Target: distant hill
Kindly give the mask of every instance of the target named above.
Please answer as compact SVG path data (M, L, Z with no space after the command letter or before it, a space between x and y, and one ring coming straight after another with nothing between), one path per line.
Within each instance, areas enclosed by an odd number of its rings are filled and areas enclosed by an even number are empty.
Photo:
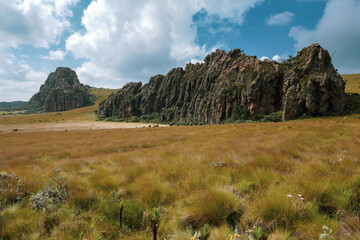
M28 102L22 101L13 101L11 102L0 102L0 110L3 110L9 108L15 107L26 104Z

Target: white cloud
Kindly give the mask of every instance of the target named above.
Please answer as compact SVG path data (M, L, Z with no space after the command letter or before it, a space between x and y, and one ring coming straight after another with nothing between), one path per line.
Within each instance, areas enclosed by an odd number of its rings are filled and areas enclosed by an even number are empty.
M333 54L333 62L336 68L338 68L341 73L351 73L360 72L360 47L359 43L360 35L360 0L344 0L340 1L336 0L329 0L326 5L323 16L314 29L307 29L300 26L291 28L289 35L291 37L296 41L295 48L299 50L308 45L317 42L330 51L330 54Z
M282 57L278 55L274 55L272 59L273 61L280 62L283 58Z
M209 31L210 34L214 35L220 33L229 33L233 31L234 30L230 27L222 27L216 28L210 27L208 31Z
M286 59L287 59L285 54L281 55L282 56L275 54L277 55L274 55L271 59L271 61L281 62ZM270 60L270 58L266 56L262 56L262 57L258 59L262 61L269 60Z
M53 61L60 61L64 60L65 56L67 53L61 50L56 50L58 51L49 51L49 55L47 56L42 56L42 59Z
M23 62L26 58L21 56L17 60L11 53L11 48L16 48L21 45L28 44L37 47L49 48L50 45L58 43L63 31L70 28L70 23L67 19L73 15L69 8L81 0L26 0L8 1L0 0L0 40L0 101L11 100L28 100L39 88L46 78L46 71L35 71L28 65ZM60 57L59 53L50 53L49 58L53 55L54 58Z
M216 18L227 19L232 22L239 24L244 23L244 14L251 8L264 1L262 0L248 0L244 1L230 0L219 1L211 0L206 1L198 0L167 1L163 0L136 0L132 1L120 0L98 0L92 2L85 11L82 20L85 32L76 32L69 37L66 42L66 49L72 53L75 58L87 59L77 70L79 78L86 83L97 86L119 87L128 81L147 81L150 76L160 73L166 73L171 67L184 66L186 62L195 59L202 59L206 54L206 46L201 46L196 43L197 29L193 21L193 15L200 11L206 11L209 16L216 16Z
M287 25L292 22L295 16L295 14L287 11L274 15L272 15L266 19L266 23L271 26L282 26Z
M329 0L295 0L298 2L324 2Z
M7 61L0 69L0 101L12 101L21 100L28 101L32 95L39 90L40 85L46 80L47 74L43 71L35 71L29 66L25 64L14 61ZM4 54L0 54L0 61L5 57Z
M0 14L1 18L0 25L0 39L3 39L0 43L0 48L16 47L22 44L30 44L39 47L49 47L49 44L57 42L59 37L65 29L70 28L70 22L66 19L72 15L72 12L67 8L80 0L19 0L17 1L0 1Z
M243 24L244 22L245 13L250 9L255 7L260 4L264 2L264 0L244 0L240 1L236 0L224 0L220 1L216 0L208 0L206 1L198 0L197 3L199 6L206 10L206 12L210 14L210 16L213 15L217 16L221 19L227 19L235 23L239 24Z

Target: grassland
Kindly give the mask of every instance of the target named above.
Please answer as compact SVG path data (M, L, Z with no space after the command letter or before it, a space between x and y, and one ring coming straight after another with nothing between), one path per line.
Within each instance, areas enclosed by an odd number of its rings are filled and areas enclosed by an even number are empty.
M57 132L28 132L0 133L0 171L15 172L23 183L12 179L11 184L0 186L0 235L5 239L151 239L151 232L143 218L143 213L156 207L160 209L161 217L158 239L190 239L194 231L209 223L211 233L209 239L226 239L238 223L239 233L251 235L253 230L258 231L257 239L318 239L325 225L332 229L332 235L338 239L360 239L360 124L359 113L339 117L328 117L278 123L262 123L197 126L174 126L166 128L152 128ZM50 207L45 211L34 209L31 196L49 187L44 183L49 182L54 168L62 168L63 181L59 182L66 187L67 198ZM91 121L91 110L87 109L78 109L60 116L73 120L80 119ZM119 202L124 205L123 228L119 226ZM16 117L10 121L27 121ZM85 116L76 111L85 111ZM66 180L70 180L70 184L66 186ZM48 120L56 121L52 116Z
M97 99L94 105L86 107L76 109L59 113L60 112L46 113L39 114L19 115L9 115L0 117L0 125L26 124L46 123L67 122L72 122L95 121L97 117L94 111L98 109L98 104L102 101L106 99L110 94L118 91L113 89L107 89L93 88L89 91L97 97Z
M360 93L360 74L344 74L342 76L346 82L346 91L350 93Z

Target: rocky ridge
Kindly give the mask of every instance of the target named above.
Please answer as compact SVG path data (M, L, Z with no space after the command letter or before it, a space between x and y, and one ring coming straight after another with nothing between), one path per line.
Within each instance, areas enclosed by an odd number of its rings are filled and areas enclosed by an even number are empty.
M36 104L40 106L43 111L50 112L61 111L65 111L86 106L93 104L88 88L79 82L76 72L69 68L63 67L58 67L55 72L49 74L48 78L43 85L42 84L38 93L37 93L30 99L29 104Z
M282 63L267 60L262 61L253 56L247 56L240 49L235 49L227 53L221 49L205 57L204 63L187 64L185 68L174 68L165 75L157 75L153 77L144 86L141 82L127 84L116 94L112 95L99 105L99 114L104 117L115 116L119 118L137 117L143 120L155 119L162 122L195 122L209 124L214 124L229 120L234 121L244 119L260 119L267 115L274 114L285 120L295 119L304 115L311 116L320 116L340 113L345 110L345 83L332 64L330 54L318 44L314 44L299 51L297 55Z

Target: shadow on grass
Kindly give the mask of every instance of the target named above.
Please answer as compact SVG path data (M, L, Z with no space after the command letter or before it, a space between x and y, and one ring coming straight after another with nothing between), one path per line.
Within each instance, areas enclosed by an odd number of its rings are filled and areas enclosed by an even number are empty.
M347 108L347 112L351 113L352 114L360 114L360 94L356 93L346 93Z

